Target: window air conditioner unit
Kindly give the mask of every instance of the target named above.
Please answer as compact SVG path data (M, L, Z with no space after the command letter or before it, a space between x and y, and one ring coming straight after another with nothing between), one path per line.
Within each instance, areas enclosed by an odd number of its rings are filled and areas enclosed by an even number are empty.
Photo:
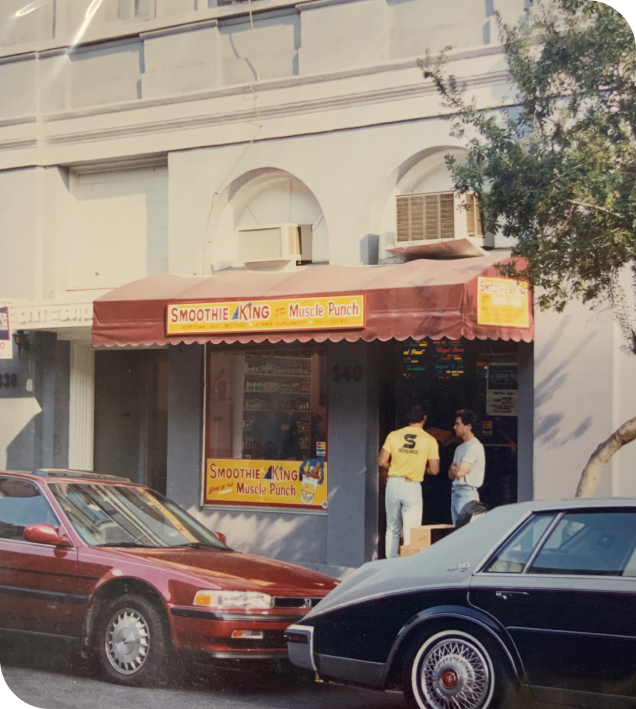
M477 198L474 194L459 194L451 192L397 195L397 241L399 246L403 247L411 245L462 239L468 239L477 246L485 246L482 219Z
M293 268L298 264L312 262L312 225L284 224L257 226L238 230L238 242L239 258L247 268L259 270L276 270Z

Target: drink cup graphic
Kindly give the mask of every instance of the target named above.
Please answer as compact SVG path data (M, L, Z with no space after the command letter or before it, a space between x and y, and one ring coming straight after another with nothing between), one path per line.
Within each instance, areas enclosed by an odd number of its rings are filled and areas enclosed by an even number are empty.
M310 505L312 504L317 489L318 481L311 478L303 477L302 481L301 492L301 500L303 504Z

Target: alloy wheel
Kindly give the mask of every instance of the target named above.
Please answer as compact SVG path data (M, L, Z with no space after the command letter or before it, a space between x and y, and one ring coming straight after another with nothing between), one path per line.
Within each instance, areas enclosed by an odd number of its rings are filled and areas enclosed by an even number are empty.
M140 612L130 608L126 608L117 611L108 624L105 641L106 654L110 663L115 670L124 675L131 675L137 673L143 666L147 659L150 646L150 636L148 623Z

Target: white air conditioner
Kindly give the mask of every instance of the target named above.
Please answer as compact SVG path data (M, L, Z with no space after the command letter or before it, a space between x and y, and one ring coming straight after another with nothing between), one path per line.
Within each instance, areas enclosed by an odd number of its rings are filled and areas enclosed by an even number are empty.
M257 270L277 270L294 268L297 264L312 262L312 225L285 224L265 225L239 229L237 233L239 257L246 267Z
M402 195L397 196L397 246L404 247L452 240L467 239L476 246L484 247L484 237L481 214L477 198L474 194L460 194L452 192L430 193Z

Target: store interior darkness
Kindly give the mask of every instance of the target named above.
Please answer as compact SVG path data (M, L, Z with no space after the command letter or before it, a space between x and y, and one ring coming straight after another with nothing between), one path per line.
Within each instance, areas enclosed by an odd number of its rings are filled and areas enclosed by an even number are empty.
M480 493L482 501L490 508L517 501L517 435L516 394L499 396L494 390L498 376L506 381L505 387L516 387L517 343L498 340L420 341L407 340L403 342L393 341L382 343L380 351L380 445L389 432L407 425L408 412L412 404L423 404L429 412L425 428L438 439L440 452L440 474L436 476L427 475L423 483L423 524L451 523L450 508L451 483L447 474L458 442L453 433L454 413L461 408L473 409L480 419L479 430L475 432L486 449L486 478ZM379 518L379 555L383 559L386 522L384 503L384 487L381 483Z

